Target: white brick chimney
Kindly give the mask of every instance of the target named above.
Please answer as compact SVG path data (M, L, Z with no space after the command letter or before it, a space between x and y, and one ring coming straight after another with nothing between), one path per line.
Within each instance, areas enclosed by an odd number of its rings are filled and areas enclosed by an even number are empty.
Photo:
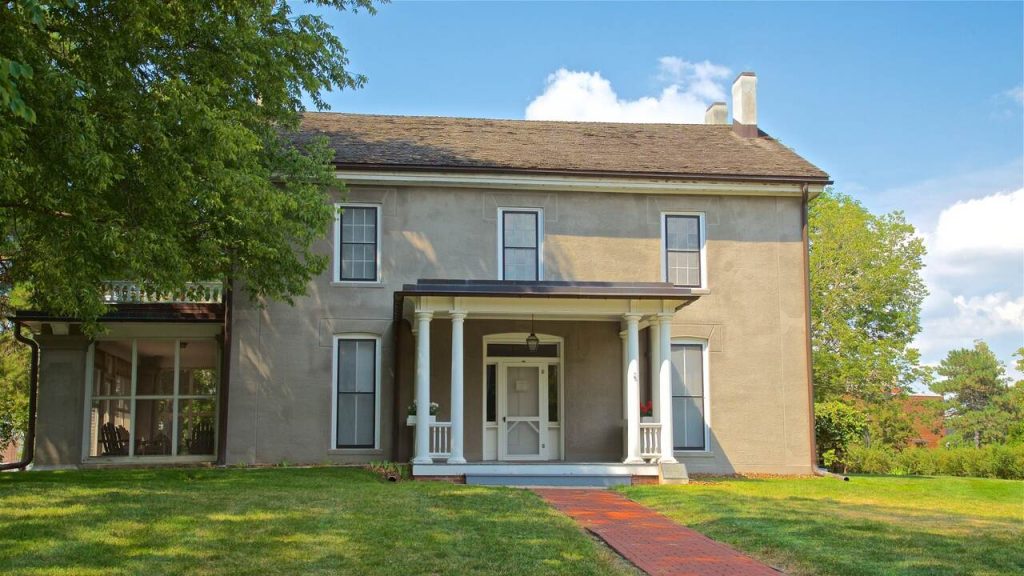
M733 127L735 132L741 136L748 137L754 137L758 136L757 119L756 86L757 78L753 72L742 72L735 80L732 86Z
M728 123L728 114L726 102L713 102L706 110L704 123L710 125L712 124L723 125Z

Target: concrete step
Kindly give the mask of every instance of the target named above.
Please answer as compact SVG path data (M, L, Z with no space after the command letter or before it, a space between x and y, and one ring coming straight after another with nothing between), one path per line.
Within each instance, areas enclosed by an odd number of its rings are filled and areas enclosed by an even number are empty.
M466 484L496 486L547 486L570 487L607 487L627 485L631 485L631 475L625 474L478 474L466 473L465 478Z

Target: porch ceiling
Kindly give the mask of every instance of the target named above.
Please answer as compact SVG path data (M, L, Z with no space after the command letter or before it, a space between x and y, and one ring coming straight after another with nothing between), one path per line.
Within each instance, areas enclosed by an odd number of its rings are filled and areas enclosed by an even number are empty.
M411 321L416 312L430 312L439 317L444 317L454 311L465 312L468 318L527 318L533 316L546 319L585 320L617 320L628 314L648 315L672 313L694 301L708 291L677 287L669 283L525 281L469 280L421 279L415 284L406 284L401 291L395 293L396 318L403 317Z

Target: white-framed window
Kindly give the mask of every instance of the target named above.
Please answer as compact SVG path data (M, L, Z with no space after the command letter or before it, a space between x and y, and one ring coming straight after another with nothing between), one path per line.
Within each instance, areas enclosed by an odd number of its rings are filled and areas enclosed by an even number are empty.
M678 451L708 451L709 445L710 407L708 393L708 346L706 340L686 339L673 339L671 346L671 363L672 409L674 449Z
M99 339L91 345L87 359L85 429L86 457L92 459L161 457L179 459L213 459L216 454L217 437L220 348L216 340L205 338L124 338L120 339Z
M380 442L380 370L381 360L379 335L370 334L340 334L333 337L332 430L331 449L378 449Z
M700 212L674 212L661 214L662 262L663 280L678 286L696 288L707 288L705 214Z
M538 208L498 208L498 249L499 279L504 280L532 281L543 280L543 210Z
M333 281L341 283L379 283L381 276L380 269L381 209L380 204L343 203L335 205L336 209L334 232L334 270Z

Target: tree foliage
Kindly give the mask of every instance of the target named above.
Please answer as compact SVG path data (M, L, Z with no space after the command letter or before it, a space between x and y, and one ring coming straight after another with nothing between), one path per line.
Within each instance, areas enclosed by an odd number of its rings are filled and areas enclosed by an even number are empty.
M905 409L905 395L896 395L890 399L875 403L866 406L867 426L866 442L867 446L881 445L888 446L898 451L908 447L909 443L914 437L916 431L914 426L916 417Z
M845 467L845 459L850 446L862 437L868 424L865 414L846 403L839 400L832 400L814 404L815 417L815 429L816 443L822 463L828 468Z
M91 321L104 311L100 287L105 279L131 280L156 290L180 290L192 280L238 279L253 296L286 299L304 292L310 278L324 269L326 258L311 251L311 243L324 235L333 215L324 190L335 183L329 164L333 154L322 139L297 147L289 133L297 127L304 95L322 109L326 90L359 88L365 79L348 71L345 49L321 15L295 13L285 0L249 0L210 3L202 0L62 1L17 0L0 3L0 209L3 231L0 241L0 284L28 286L31 307ZM373 11L370 0L314 0L316 6Z
M930 385L933 391L944 396L947 413L947 425L953 432L951 441L978 446L1005 442L1024 415L1024 397L1019 386L1010 387L1005 374L1005 368L985 342L977 339L973 348L951 350L936 369L939 379Z
M0 327L0 452L15 440L20 439L26 429L28 417L28 391L29 383L28 374L30 351L25 345L15 340L11 326Z
M867 401L877 401L907 388L925 374L919 366L919 352L910 345L920 329L920 309L927 292L921 276L925 246L900 211L876 217L851 197L830 190L811 202L809 213L810 273L813 367L816 400L848 396Z

